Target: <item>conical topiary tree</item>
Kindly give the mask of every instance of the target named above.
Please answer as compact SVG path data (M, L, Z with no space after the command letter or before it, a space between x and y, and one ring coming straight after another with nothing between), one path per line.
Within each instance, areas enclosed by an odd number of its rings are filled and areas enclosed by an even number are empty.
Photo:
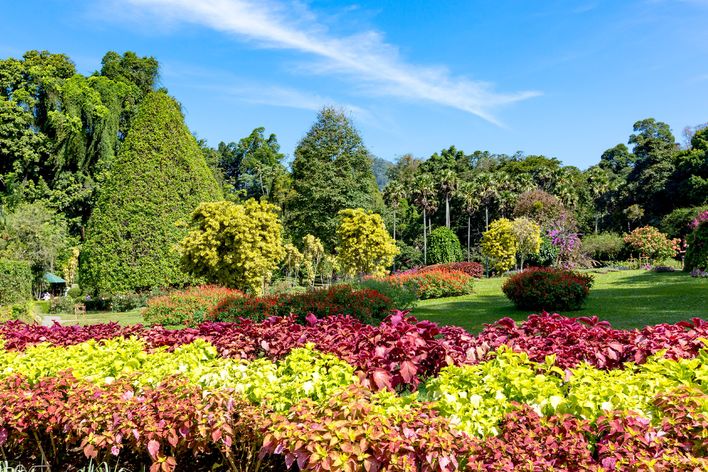
M100 189L97 204L89 221L80 264L80 284L92 292L110 293L186 283L191 279L182 271L176 245L186 234L186 228L177 226L179 221L185 221L200 202L222 199L222 193L207 165L193 136L185 124L180 108L176 101L163 92L152 92L144 99L122 146L105 185Z

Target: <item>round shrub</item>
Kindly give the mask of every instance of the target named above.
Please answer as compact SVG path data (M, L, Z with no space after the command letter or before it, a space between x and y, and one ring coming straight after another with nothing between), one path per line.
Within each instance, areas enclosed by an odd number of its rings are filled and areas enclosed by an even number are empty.
M396 308L392 299L376 290L370 289L364 289L358 290L349 285L342 284L325 289L320 289L302 293L280 294L258 297L230 297L222 301L210 311L209 318L215 321L224 321L233 322L241 318L260 320L273 316L288 316L292 314L297 315L300 322L304 323L307 315L311 314L318 318L334 315L349 315L364 323L372 324L382 320Z
M579 310L588 294L593 282L592 276L568 270L548 268L531 268L511 276L503 285L502 290L511 301L520 309L539 310Z
M704 271L708 270L708 219L699 223L692 232L687 236L687 246L685 258L684 270L689 271L696 269Z
M456 262L462 260L463 256L461 246L458 238L453 231L446 227L439 227L432 231L429 237L428 260L432 264Z
M240 291L218 286L198 286L151 298L147 301L147 305L141 313L147 325L194 325L204 321L206 315L224 299L244 296Z
M652 261L670 258L675 256L677 251L679 241L676 239L668 239L665 234L650 225L634 229L630 234L625 236L624 240L632 249L638 253L640 257L646 258Z

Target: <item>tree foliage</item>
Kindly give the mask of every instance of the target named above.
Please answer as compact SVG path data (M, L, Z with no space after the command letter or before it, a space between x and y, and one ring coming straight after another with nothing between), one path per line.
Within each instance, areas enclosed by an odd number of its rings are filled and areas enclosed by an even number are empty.
M29 262L25 261L18 261L0 258L0 305L10 304L24 301L30 299L32 294L33 273Z
M290 207L289 218L293 233L298 240L306 234L311 234L319 238L328 250L334 246L338 212L344 209L355 207L367 210L380 210L384 205L373 174L371 157L360 136L344 113L333 108L325 108L321 110L315 122L296 148L292 171L293 187L295 195Z
M277 207L266 202L250 199L241 205L227 201L203 203L191 215L190 230L180 244L183 263L185 270L196 277L203 277L209 281L259 294L286 254L282 239L282 226L278 218Z
M512 223L512 228L517 244L517 253L520 259L520 267L523 271L525 259L530 255L539 253L541 241L541 235L540 226L532 220L524 217L514 219Z
M453 231L445 227L439 227L431 232L429 242L428 264L435 264L455 262L460 262L463 258L462 250L459 239Z
M114 293L120 291L183 284L193 280L180 269L179 256L174 246L184 237L186 230L175 225L186 219L200 202L218 200L223 196L194 138L187 128L178 104L164 92L153 92L144 99L108 180L101 190L96 208L89 222L87 237L81 256L80 279L81 285L93 291Z
M361 276L366 275L375 275L380 276L385 275L387 268L391 266L395 257L398 253L398 248L386 229L381 215L358 208L356 209L346 209L339 212L340 223L336 233L337 237L337 257L344 271L351 275Z
M512 221L505 218L501 218L492 222L489 226L489 230L484 232L482 236L481 247L483 254L493 259L495 269L498 273L502 273L511 269L515 266L518 246Z

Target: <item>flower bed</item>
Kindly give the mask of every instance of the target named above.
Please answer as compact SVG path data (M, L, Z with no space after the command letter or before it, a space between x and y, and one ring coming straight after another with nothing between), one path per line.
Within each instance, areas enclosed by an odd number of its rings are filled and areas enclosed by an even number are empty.
M708 348L708 322L698 319L673 325L663 324L630 331L617 330L595 318L566 318L559 315L533 315L521 324L504 318L475 336L459 328L420 322L400 311L375 327L346 316L308 317L303 325L294 316L236 323L206 323L180 330L109 324L83 327L44 327L15 322L0 324L0 449L11 462L37 464L44 457L51 467L65 470L85 465L88 459L138 470L145 465L152 471L205 470L279 470L296 466L301 470L568 470L704 470L708 463Z
M147 307L143 309L142 315L147 324L171 325L197 324L205 320L206 315L221 301L229 297L240 297L244 295L240 291L218 286L201 286L197 287L191 287L187 289L148 299Z
M414 270L388 276L384 280L403 286L410 287L415 290L419 299L429 299L449 297L470 294L473 290L473 277L463 272L447 269L432 269L430 270Z

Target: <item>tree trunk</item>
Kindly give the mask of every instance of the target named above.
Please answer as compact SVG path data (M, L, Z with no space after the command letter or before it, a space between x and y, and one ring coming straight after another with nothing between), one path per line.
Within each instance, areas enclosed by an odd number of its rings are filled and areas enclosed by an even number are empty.
M597 212L595 215L595 225L594 234L598 234L599 215Z
M446 227L449 228L450 228L450 215L449 202L449 198L447 194L446 197L446 202L445 200L446 208Z
M423 209L423 217L424 229L423 233L424 239L424 265L427 265L427 247L426 220L426 211L427 210Z
M393 216L393 237L395 243L396 241L396 212L394 209Z
M486 231L490 230L489 229L488 205L485 205L485 231ZM488 279L489 275L489 259L487 255L485 255L485 275Z
M467 234L467 262L470 262L470 233L471 221L471 217L472 216L468 215Z

